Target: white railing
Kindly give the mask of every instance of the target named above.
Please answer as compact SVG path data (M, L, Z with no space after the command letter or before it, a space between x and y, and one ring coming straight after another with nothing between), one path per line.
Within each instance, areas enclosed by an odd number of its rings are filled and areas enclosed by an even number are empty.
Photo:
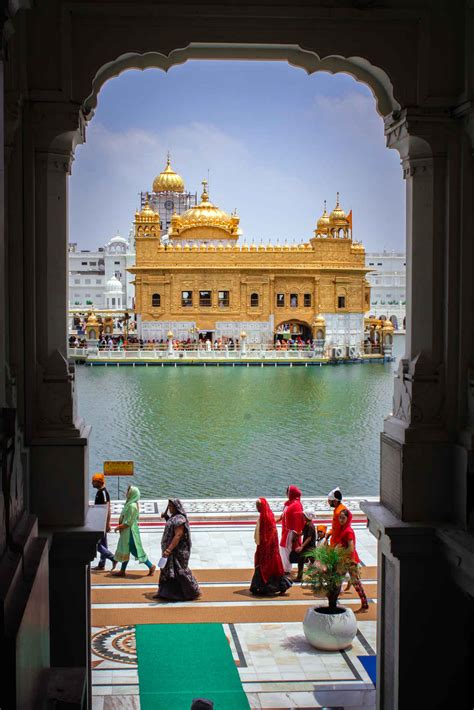
M92 359L106 362L122 360L126 361L153 360L213 361L238 360L253 361L276 360L280 361L291 360L347 359L348 353L345 347L338 348L341 354L333 357L333 346L324 347L320 346L308 348L306 346L286 349L276 348L272 345L249 344L239 349L191 349L187 346L175 347L171 348L166 344L145 344L141 346L132 345L108 347L104 346L68 348L68 357L78 360L83 359ZM351 359L374 355L378 356L382 355L380 346L370 346L366 345L357 349L351 355ZM386 348L385 355L391 356L391 349Z

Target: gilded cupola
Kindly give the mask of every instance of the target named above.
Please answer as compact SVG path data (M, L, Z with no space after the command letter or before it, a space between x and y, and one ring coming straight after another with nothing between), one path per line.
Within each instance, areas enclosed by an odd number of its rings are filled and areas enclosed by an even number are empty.
M210 201L207 186L207 181L204 180L200 204L188 210L181 215L174 214L171 220L169 235L169 239L203 240L201 241L229 239L237 240L241 233L239 226L239 218L235 211L230 215L221 210Z
M153 192L157 193L160 192L168 192L183 193L185 188L183 179L171 168L169 153L168 155L166 168L153 180Z
M139 211L137 210L135 214L135 238L148 237L159 237L160 233L160 218L159 213L152 209L149 203L148 194L147 194L144 207Z
M326 207L326 200L324 200L324 209L323 213L319 219L318 219L315 232L314 231L315 236L322 235L327 235L329 230L330 220Z
M349 228L350 224L346 214L340 205L339 191L337 194L336 204L329 217L329 229L332 237L349 237Z

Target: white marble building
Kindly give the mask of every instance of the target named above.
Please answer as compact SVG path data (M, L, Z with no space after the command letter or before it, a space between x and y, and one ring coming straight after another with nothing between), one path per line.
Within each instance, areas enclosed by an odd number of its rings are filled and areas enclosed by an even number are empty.
M366 314L391 320L396 330L401 330L405 328L406 307L406 254L399 252L383 252L366 253L366 267L374 270L367 274L367 278L371 286L371 302L370 311Z
M78 250L75 243L70 244L68 257L69 265L69 309L87 306L93 306L97 309L116 309L133 308L134 302L134 288L132 283L133 277L127 270L135 261L135 252L132 235L128 240L117 234L103 247L99 247L96 251Z

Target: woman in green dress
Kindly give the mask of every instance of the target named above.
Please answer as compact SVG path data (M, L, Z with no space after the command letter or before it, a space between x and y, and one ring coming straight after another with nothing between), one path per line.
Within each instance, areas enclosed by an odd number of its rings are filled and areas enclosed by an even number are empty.
M120 539L114 556L114 560L121 563L121 568L117 575L124 577L131 553L140 563L144 563L149 569L148 576L153 575L157 567L152 564L142 546L138 522L139 518L139 509L138 502L140 499L140 490L135 486L129 486L124 507L119 518L119 523L114 532L120 532Z

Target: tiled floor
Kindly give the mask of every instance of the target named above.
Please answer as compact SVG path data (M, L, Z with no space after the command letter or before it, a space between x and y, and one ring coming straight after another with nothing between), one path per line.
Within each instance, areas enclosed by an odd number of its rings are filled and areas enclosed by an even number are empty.
M359 632L351 647L344 652L324 652L316 650L307 643L300 623L247 623L225 624L224 628L251 708L346 708L350 710L375 707L375 689L358 657L374 653L376 642L376 621L358 621ZM139 710L138 681L135 651L134 627L93 628L93 710ZM255 545L253 539L253 525L228 523L192 526L193 546L190 566L195 569L216 568L252 568ZM363 525L356 525L357 547L363 563L370 566L376 565L376 542ZM162 528L142 529L142 542L150 557L154 562L159 558ZM109 547L113 549L118 537L109 535ZM130 569L139 568L137 562L130 562Z

